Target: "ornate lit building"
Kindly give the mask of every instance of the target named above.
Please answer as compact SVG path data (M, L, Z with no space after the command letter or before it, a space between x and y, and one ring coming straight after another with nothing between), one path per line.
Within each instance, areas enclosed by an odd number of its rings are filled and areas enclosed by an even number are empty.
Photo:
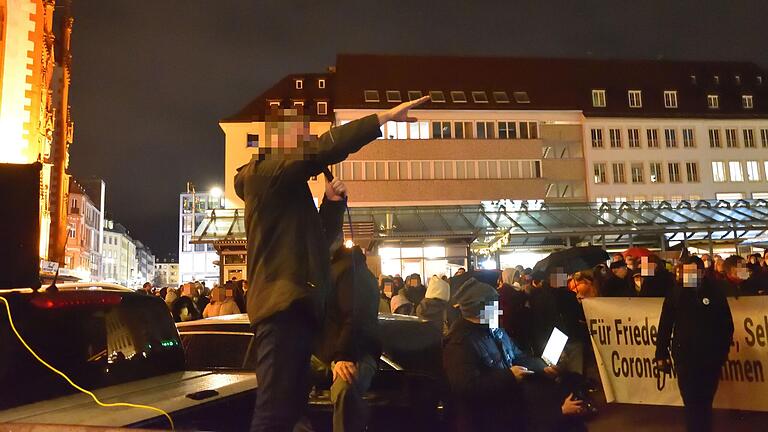
M69 176L66 172L68 164L68 148L72 141L72 124L68 102L71 57L69 47L73 19L71 15L71 0L60 0L60 30L54 35L54 12L55 0L0 0L0 163L21 164L41 163L40 194L40 257L63 263L67 231L67 199Z

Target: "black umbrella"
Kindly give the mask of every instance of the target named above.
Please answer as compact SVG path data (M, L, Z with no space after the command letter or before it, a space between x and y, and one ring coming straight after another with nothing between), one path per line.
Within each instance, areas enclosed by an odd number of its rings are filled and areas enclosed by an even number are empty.
M500 270L471 270L457 276L451 277L449 281L451 297L457 291L459 287L470 278L474 278L479 281L495 287L501 274Z
M533 269L534 272L541 272L545 274L553 273L557 268L561 268L565 273L570 274L586 269L590 269L599 264L604 264L609 258L608 253L603 249L597 246L588 246L584 247L575 247L552 253L544 259L536 263Z

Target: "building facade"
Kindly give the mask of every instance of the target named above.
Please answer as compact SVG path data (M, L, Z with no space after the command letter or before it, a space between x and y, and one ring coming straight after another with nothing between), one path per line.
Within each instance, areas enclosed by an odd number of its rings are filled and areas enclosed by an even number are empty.
M65 248L68 230L67 199L69 176L66 171L68 165L69 147L72 141L72 122L68 105L69 79L71 61L69 42L73 22L69 0L60 1L61 27L54 30L54 9L56 2L52 0L5 0L0 3L0 112L0 163L27 164L42 162L40 185L40 257L64 264Z
M105 223L103 253L103 273L105 281L117 283L130 287L140 286L138 275L138 263L135 243L124 226L117 222L107 220Z
M166 259L160 259L155 262L155 276L153 284L158 287L172 287L176 288L180 285L179 270L179 265L177 261Z
M136 252L137 270L136 277L143 286L143 282L152 282L155 278L155 256L152 254L151 249L140 241L136 240L134 243L136 248Z
M64 267L70 269L82 280L89 281L98 281L102 279L101 269L102 265L102 254L103 216L101 203L91 198L84 187L73 179L70 183L69 197L67 242Z
M330 169L348 185L352 208L428 209L435 206L498 206L502 202L533 203L538 206L621 201L669 201L696 199L764 198L768 188L768 107L766 73L752 63L493 58L362 55L338 55L336 65L323 74L289 74L234 115L219 122L225 137L225 195L227 208L243 208L233 189L236 168L248 162L265 138L267 115L272 107L300 109L310 120L310 133L318 135L335 126L429 94L431 101L411 112L417 123L389 123L381 126L382 137ZM384 273L449 273L467 263L468 238L450 240L440 234L441 228L422 223L424 235L380 241L371 247ZM224 236L216 247L223 256L242 253L242 244ZM395 215L385 218L383 226L353 226L358 231L386 230L399 224ZM323 192L322 178L309 180L312 193L318 201ZM520 247L517 256L531 252Z
M192 243L194 231L202 222L206 215L215 210L224 208L224 198L221 193L215 193L205 192L197 193L191 189L186 193L180 194L179 203L179 253L178 270L181 283L192 281L206 281L209 287L220 280L219 258L212 244Z

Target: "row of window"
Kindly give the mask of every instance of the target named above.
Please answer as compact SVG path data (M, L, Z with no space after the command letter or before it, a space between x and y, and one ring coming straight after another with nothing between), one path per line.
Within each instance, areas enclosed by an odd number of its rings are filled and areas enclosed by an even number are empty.
M653 128L645 129L645 133L641 135L641 129L637 128L626 129L626 135L621 128L608 128L608 141L610 148L623 148L625 141L628 148L641 148L641 138L644 138L646 148L660 148L659 129ZM696 138L695 129L689 128L682 128L679 133L677 128L663 128L664 145L668 148L677 148L681 143L684 148L696 148ZM731 148L743 147L748 148L756 148L755 135L755 130L748 128L743 128L740 135L737 128L726 128L724 134L726 147ZM591 128L590 135L592 148L605 148L604 128ZM708 132L710 148L722 148L721 129L712 128ZM768 149L768 128L763 128L759 130L761 146Z
M635 195L631 200L638 204L647 201L657 204L666 201L673 203L679 202L685 199L692 201L697 201L703 198L699 195L688 195L684 197L683 195L670 195L667 197L659 195L656 195L649 197L642 195ZM730 200L734 201L746 198L744 193L716 193L715 199L720 200ZM768 192L755 192L751 194L751 199L768 199ZM627 202L628 200L627 196L614 196L612 200L617 203ZM601 203L606 203L610 201L608 197L596 197L594 202Z
M318 115L328 115L328 101L316 101L315 108L315 113ZM305 100L295 100L291 99L291 106L294 108L301 107L305 106ZM270 108L280 108L282 101L277 99L273 100L269 100L268 104Z
M403 122L388 122L381 127L382 133L382 138L389 139L513 139L539 139L538 123L534 121L447 121L421 121L409 123ZM347 122L343 120L342 124Z
M616 184L624 184L630 182L634 184L657 183L662 183L666 180L670 183L682 183L681 167L683 165L679 162L668 162L665 171L662 162L652 162L648 163L647 177L644 162L629 162L629 171L626 170L627 163L623 162L615 162L610 164L612 177L612 182ZM608 184L608 164L603 162L599 162L593 164L593 179L595 184ZM698 162L685 162L684 165L686 181L690 183L695 183L700 181Z
M191 239L191 235L183 235L181 240L182 244L182 252L215 252L215 247L211 244L194 244L194 245L190 243Z
M452 103L468 103L469 100L465 91L452 90L448 92ZM485 90L470 91L471 101L475 103L489 103L490 101ZM491 91L493 102L500 104L509 104L511 101L506 91ZM404 101L400 90L386 90L384 93L386 98L386 102L398 103ZM370 103L376 103L382 101L378 90L363 90L364 101ZM432 103L446 103L447 101L444 91L436 90L431 90L426 93L428 93ZM527 92L523 91L515 91L511 94L515 102L521 104L526 104L530 103L530 98ZM410 90L406 92L408 100L412 101L423 97L422 90Z
M320 78L318 79L317 80L317 88L322 89L326 88L326 81L324 78ZM303 89L304 87L304 79L294 79L296 89Z
M386 180L431 180L454 179L524 179L541 178L541 162L530 160L444 160L440 161L346 161L332 167L335 176L343 180L358 180L363 181Z
M753 161L712 161L713 182L744 182L745 180L751 182L760 182L761 178L768 181L768 161L763 162L764 171L761 175L760 168L761 162L752 160Z
M630 108L642 108L642 90L628 90L627 94L628 100L628 104ZM606 107L606 90L600 89L592 89L592 107ZM672 109L678 108L678 93L674 90L663 92L664 104L665 108ZM707 106L711 109L720 109L719 94L707 94ZM753 95L744 94L741 98L743 109L754 109L754 100Z

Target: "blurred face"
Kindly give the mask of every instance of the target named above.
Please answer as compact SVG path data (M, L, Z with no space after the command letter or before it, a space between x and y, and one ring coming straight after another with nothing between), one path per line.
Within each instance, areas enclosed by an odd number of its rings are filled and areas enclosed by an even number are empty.
M749 270L746 265L744 261L739 261L736 266L730 269L728 276L732 279L741 280L745 280L749 278L750 274Z
M634 256L628 255L625 260L629 269L635 269L636 263Z
M393 284L392 282L384 282L383 287L383 291L384 295L388 298L392 298Z
M721 258L717 258L715 261L715 271L719 273L723 273L724 271L724 260Z
M628 273L628 268L624 266L612 270L614 271L613 272L617 277L622 278L622 279L626 277Z
M694 288L697 286L700 279L698 268L695 264L686 264L682 266L682 283L683 287L690 288Z
M654 276L656 271L656 263L649 261L648 257L641 257L641 265L640 267L641 271L640 275L645 276Z
M480 315L480 323L487 324L489 328L494 329L499 328L499 316L503 314L503 311L500 310L498 301L493 301L493 302L486 304Z
M289 122L271 122L267 124L267 134L266 147L272 148L295 149L299 146L299 143L309 137L309 124L304 122L293 121Z
M709 254L703 254L701 258L704 263L704 265L705 269L709 269L712 265L712 260Z
M556 288L563 287L567 285L568 278L566 273L562 269L558 268L556 271L550 274L550 286Z

